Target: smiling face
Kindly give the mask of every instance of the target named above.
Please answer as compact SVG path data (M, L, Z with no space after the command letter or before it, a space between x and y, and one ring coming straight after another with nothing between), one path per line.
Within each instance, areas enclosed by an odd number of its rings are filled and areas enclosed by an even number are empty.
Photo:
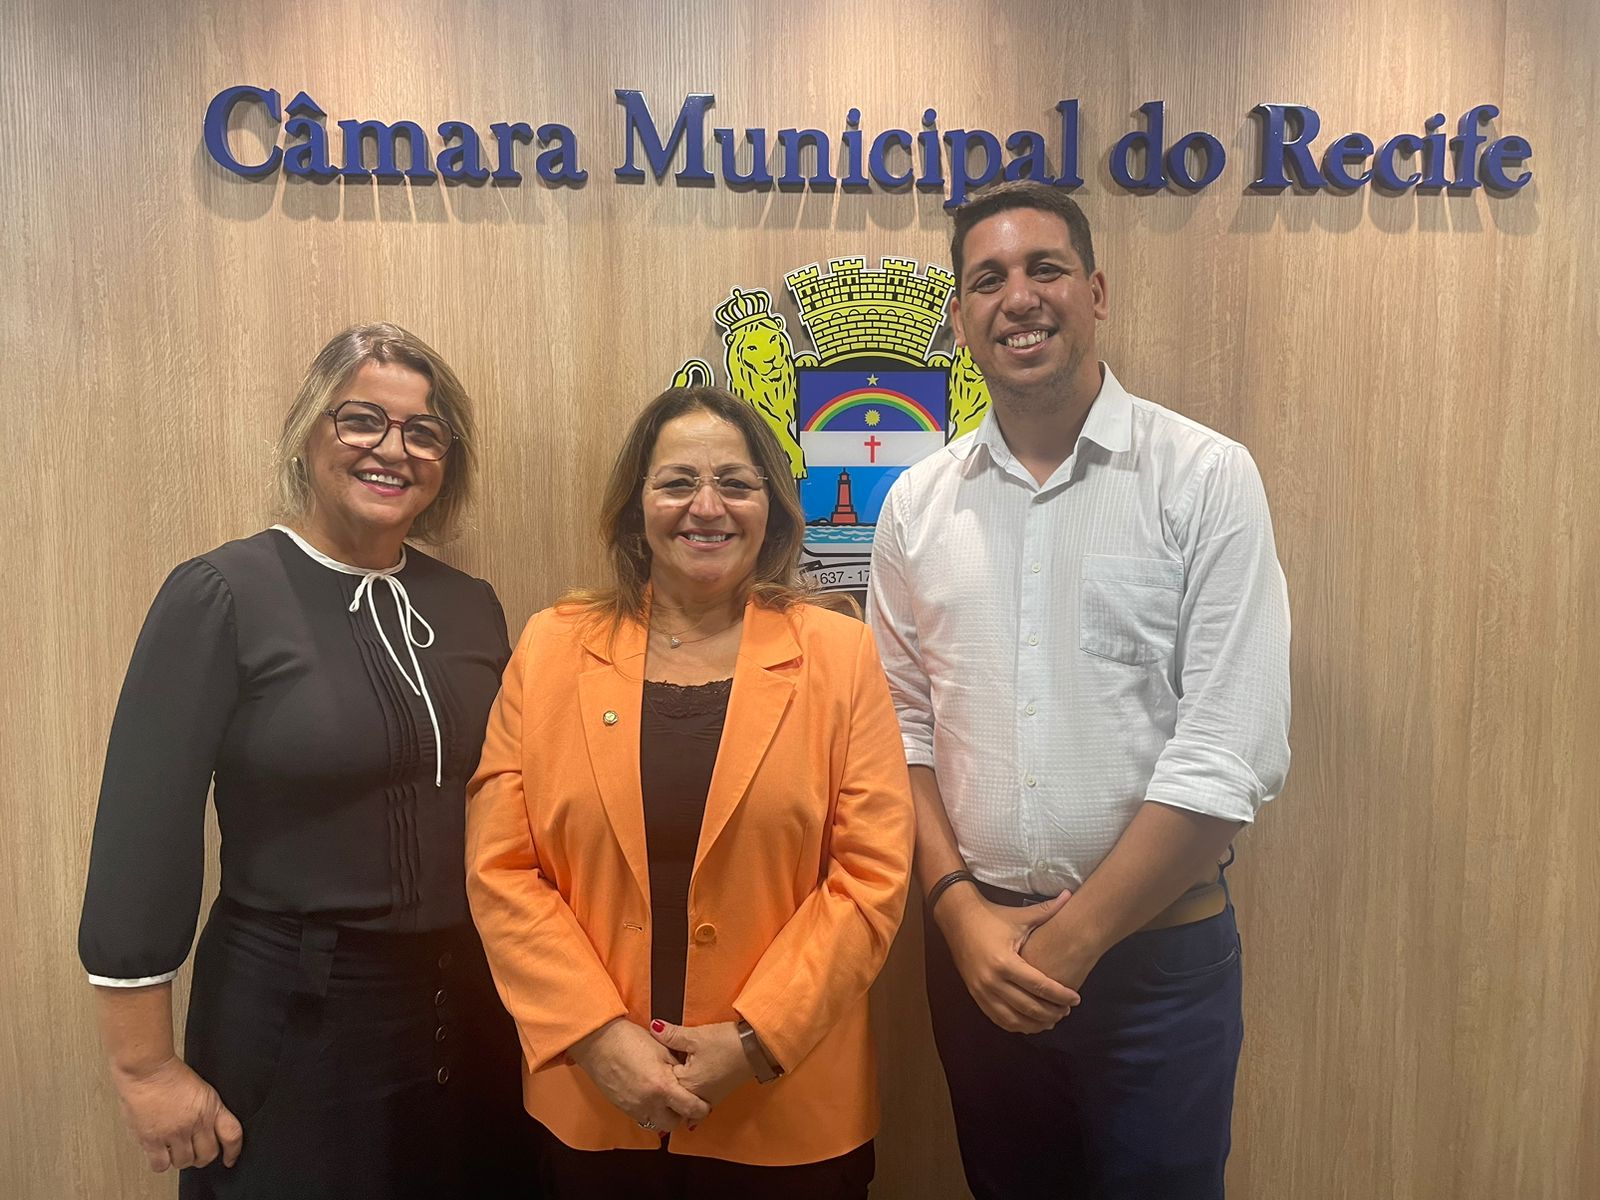
M640 493L645 537L651 552L651 582L659 590L700 600L728 596L748 586L765 538L770 498L764 489L742 499L725 498L714 485L698 486L687 503L675 502L669 491L644 482ZM710 411L696 410L670 420L661 427L646 472L657 480L683 475L705 477L760 473L741 431Z
M404 537L417 517L435 500L444 480L445 462L414 459L405 453L400 428L389 427L379 445L368 450L349 446L337 439L332 419L324 417L317 423L303 451L312 501L307 522L330 543L348 554ZM429 412L429 379L409 368L393 363L366 362L333 398L328 407L331 411L350 399L378 405L395 422Z
M963 272L951 309L957 344L967 346L998 403L1034 410L1078 398L1092 398L1101 386L1095 343L1096 323L1109 315L1106 282L1102 271L1087 272L1072 243L1066 222L1054 213L1021 207L1006 209L973 225L965 237Z

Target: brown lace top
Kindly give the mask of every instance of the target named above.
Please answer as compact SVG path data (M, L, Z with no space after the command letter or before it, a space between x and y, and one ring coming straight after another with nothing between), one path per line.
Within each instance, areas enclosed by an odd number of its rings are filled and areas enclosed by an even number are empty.
M731 678L700 685L682 685L645 681L640 753L641 785L648 852L652 918L651 1015L676 1024L682 1021L688 936L688 892L708 794L732 688Z

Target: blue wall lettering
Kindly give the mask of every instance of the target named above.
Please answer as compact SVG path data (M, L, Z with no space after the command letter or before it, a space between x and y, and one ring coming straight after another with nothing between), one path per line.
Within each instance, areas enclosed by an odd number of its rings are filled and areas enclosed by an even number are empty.
M1226 152L1221 142L1211 134L1203 131L1196 131L1185 135L1176 141L1166 156L1167 172L1172 181L1185 190L1198 191L1219 178L1225 166ZM1190 152L1197 154L1204 165L1197 176L1188 169Z
M624 134L626 150L624 164L614 170L617 179L640 182L644 181L644 171L634 164L635 140L642 147L652 172L658 181L665 174L681 143L685 146L686 166L674 175L678 182L711 183L714 176L705 168L705 112L716 101L713 94L692 94L686 97L666 143L662 142L658 129L641 91L617 88L614 93L626 110Z
M242 85L225 89L217 94L208 105L204 123L204 140L208 151L214 160L229 170L246 178L257 178L270 174L277 169L282 158L282 151L275 145L261 164L244 164L234 157L228 145L227 132L234 108L245 99L262 104L275 123L280 119L279 94L275 91Z
M545 123L537 131L538 145L550 147L539 154L536 160L536 171L542 181L551 184L581 185L587 178L587 172L579 167L577 136L570 127L559 123Z
M1350 168L1363 163L1372 155L1374 148L1371 139L1360 133L1350 133L1332 143L1324 157L1324 173L1334 187L1346 190L1352 190L1367 182L1372 176L1371 169L1364 170L1357 174L1350 174Z
M374 175L379 179L397 180L406 177L414 179L432 179L436 177L428 164L428 135L413 121L400 121L391 125L376 121L341 120L338 124L344 136L344 159L342 173L346 178ZM403 173L396 165L396 152L397 137L404 137L408 150L408 164ZM370 171L364 167L364 146L369 138L376 148L377 166Z
M1082 187L1083 181L1078 169L1079 155L1079 102L1075 99L1058 101L1056 108L1061 117L1061 162L1060 175L1053 182L1062 187L1071 188Z
M846 189L865 189L871 185L863 172L862 132L859 128L861 114L859 108L851 108L847 114L847 127L841 138L845 148L844 157L846 169L842 182Z
M1401 159L1418 155L1426 145L1424 139L1410 134L1399 134L1387 141L1377 153L1373 168L1377 186L1382 190L1395 192L1404 190L1419 183L1422 177L1420 170L1401 176L1398 164Z
M912 146L912 138L909 132L901 129L890 129L882 132L874 138L869 155L869 172L873 180L885 188L899 188L909 184L913 173L909 164L903 172L891 172L887 165L887 154L890 146L897 145L904 149L909 159Z
M950 151L951 175L949 206L959 205L965 200L969 189L983 186L993 181L1001 170L1002 151L998 139L989 130L956 130L945 133L944 139ZM971 171L973 150L981 152L983 167L975 174Z
M796 188L809 184L813 189L824 190L831 189L836 181L829 169L829 141L826 134L816 129L791 129L779 130L779 141L783 148L785 169L778 182L782 188ZM802 174L802 150L808 145L814 148L816 169L808 176Z
M1082 188L1079 99L1058 100L1053 133L1027 128L1002 133L980 127L941 129L938 110L925 108L917 131L896 127L863 128L861 108L850 107L838 135L818 127L721 126L707 129L714 92L685 93L665 130L639 89L616 88L613 95L622 109L620 160L613 178L634 184L671 177L676 185L857 191L919 189L946 192L945 207L955 207L995 180L1027 179L1066 189ZM207 104L202 132L207 153L222 169L247 179L265 179L279 171L302 178L519 185L525 178L517 160L521 146L533 147L533 171L545 185L580 187L587 179L577 132L560 122L496 121L485 134L464 119L446 119L433 132L416 119L338 119L341 142L337 161L328 137L328 113L304 90L282 105L278 90L239 84L219 91ZM1491 196L1508 197L1531 183L1533 146L1521 135L1495 136L1490 127L1502 114L1496 104L1475 104L1460 115L1450 137L1444 112L1427 116L1421 132L1402 131L1380 138L1356 130L1322 141L1323 120L1313 107L1295 103L1261 103L1251 110L1261 143L1251 190L1349 193L1369 186L1384 193L1486 190ZM1109 151L1107 166L1115 186L1137 193L1203 190L1224 175L1228 157L1223 142L1208 130L1194 130L1167 141L1167 103L1153 99L1138 106L1139 126L1121 135ZM279 132L266 152L236 152L229 139L242 113L263 113Z
M287 147L284 156L284 170L292 175L317 179L330 178L340 173L330 163L327 151L326 131L322 121L326 114L305 92L299 92L290 102L286 110L291 119L285 123L284 132L287 137L305 139L301 142Z
M1262 144L1260 173L1250 186L1262 190L1282 190L1291 186L1288 170L1293 169L1298 186L1309 189L1325 188L1326 180L1318 170L1311 155L1310 144L1320 131L1321 121L1317 113L1308 107L1297 105L1261 104L1252 113L1261 117Z
M923 128L917 137L922 156L922 172L917 181L917 187L924 189L943 189L944 179L941 168L941 152L937 127L938 115L935 109L929 108L924 111L922 119Z
M1507 167L1515 167L1532 154L1532 148L1526 140L1518 136L1508 136L1499 139L1488 147L1484 155L1483 160L1487 186L1494 192L1513 192L1525 186L1532 178L1531 171L1524 170L1513 179L1506 174Z
M472 125L460 121L445 121L439 127L440 135L448 142L438 155L437 164L440 176L451 182L480 182L488 178L491 172L482 165L481 139ZM452 141L459 142L454 146L448 145Z
M516 148L518 144L530 144L535 139L531 126L524 122L510 123L501 122L490 125L497 142L497 165L493 173L493 179L498 183L511 184L520 183L523 177L515 166Z
M1165 187L1167 181L1163 161L1163 136L1165 105L1163 101L1150 101L1141 106L1139 110L1146 116L1147 129L1128 132L1114 144L1108 164L1111 175L1121 187L1134 191L1154 191ZM1142 152L1144 168L1137 177L1132 172L1131 157L1136 150Z
M1293 104L1260 104L1254 109L1262 134L1260 170L1250 187L1260 190L1281 190L1292 187L1313 191L1351 192L1373 182L1382 191L1394 193L1411 189L1469 191L1486 185L1493 193L1510 194L1524 187L1532 178L1531 170L1509 177L1506 166L1519 167L1534 151L1522 137L1510 136L1488 141L1479 128L1500 116L1497 105L1475 104L1459 118L1456 137L1447 140L1441 129L1446 118L1439 112L1425 120L1423 136L1403 132L1389 138L1379 149L1367 134L1353 131L1332 140L1322 154L1320 169L1313 159L1312 144L1322 129L1319 115L1308 106ZM1420 169L1402 173L1401 162L1420 155ZM1453 161L1454 175L1447 174Z
M580 163L577 135L565 124L545 123L536 132L525 122L492 124L497 160L492 174L484 162L483 138L471 124L457 119L443 121L436 129L442 144L435 159L426 129L413 120L348 119L337 122L343 139L341 164L335 165L330 154L325 110L304 90L280 109L278 91L242 85L220 91L208 104L204 124L204 141L210 157L226 170L247 178L262 178L280 169L296 177L429 181L441 177L451 183L480 183L490 178L499 183L517 183L523 180L515 165L516 146L535 142L543 149L536 161L537 174L544 183L579 186L588 178ZM244 163L231 151L228 134L237 108L246 103L258 104L281 129L282 145L274 145L262 162ZM373 149L374 167L366 167L367 147ZM400 147L404 148L405 166L399 164Z
M765 165L767 154L766 130L759 128L746 129L743 137L749 140L752 148L752 166L750 171L741 173L738 168L737 159L740 140L732 128L717 128L713 130L714 139L721 147L722 177L729 185L737 188L760 187L771 187L774 178Z

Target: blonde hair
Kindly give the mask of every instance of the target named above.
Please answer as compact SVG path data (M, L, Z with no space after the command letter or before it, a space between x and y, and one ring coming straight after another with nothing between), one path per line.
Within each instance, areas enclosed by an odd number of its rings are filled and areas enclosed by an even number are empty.
M641 496L643 484L661 429L670 421L694 411L706 411L735 427L743 436L754 465L765 476L769 503L767 524L748 593L760 605L782 611L797 603L814 601L814 586L801 575L799 561L804 541L805 517L787 456L766 423L753 407L724 389L712 387L674 387L660 394L639 414L626 434L604 488L598 529L607 554L612 579L604 586L570 591L557 602L561 607L581 609L610 624L613 636L626 618L643 623L647 618L646 591L650 576L651 554L645 535Z
M429 381L428 410L450 423L456 437L444 461L444 478L437 498L414 520L407 537L433 544L451 539L476 490L476 427L471 398L453 371L430 346L404 328L387 322L355 325L336 334L313 359L285 416L276 448L274 467L276 502L280 517L291 520L304 516L313 501L305 463L305 448L316 425L360 368L368 363L395 364L417 372Z

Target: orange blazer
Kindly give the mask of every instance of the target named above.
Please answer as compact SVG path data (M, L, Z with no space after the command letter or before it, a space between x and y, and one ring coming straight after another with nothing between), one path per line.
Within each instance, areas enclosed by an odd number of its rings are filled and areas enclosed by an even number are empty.
M903 915L913 844L913 810L899 729L871 633L861 621L806 604L784 613L748 606L724 730L710 787L690 887L684 1025L746 1019L786 1073L772 1084L745 1083L692 1132L682 1127L671 1135L672 1151L768 1166L811 1162L846 1153L875 1135L878 1091L866 996ZM628 621L609 645L609 627L572 610L546 609L529 621L507 669L467 804L467 874L470 903L502 998L517 1024L525 1058L524 1094L527 1110L569 1146L580 1149L655 1148L659 1140L606 1101L582 1069L564 1062L569 1046L619 1015L646 1026L650 1019L651 917L639 765L645 627Z

